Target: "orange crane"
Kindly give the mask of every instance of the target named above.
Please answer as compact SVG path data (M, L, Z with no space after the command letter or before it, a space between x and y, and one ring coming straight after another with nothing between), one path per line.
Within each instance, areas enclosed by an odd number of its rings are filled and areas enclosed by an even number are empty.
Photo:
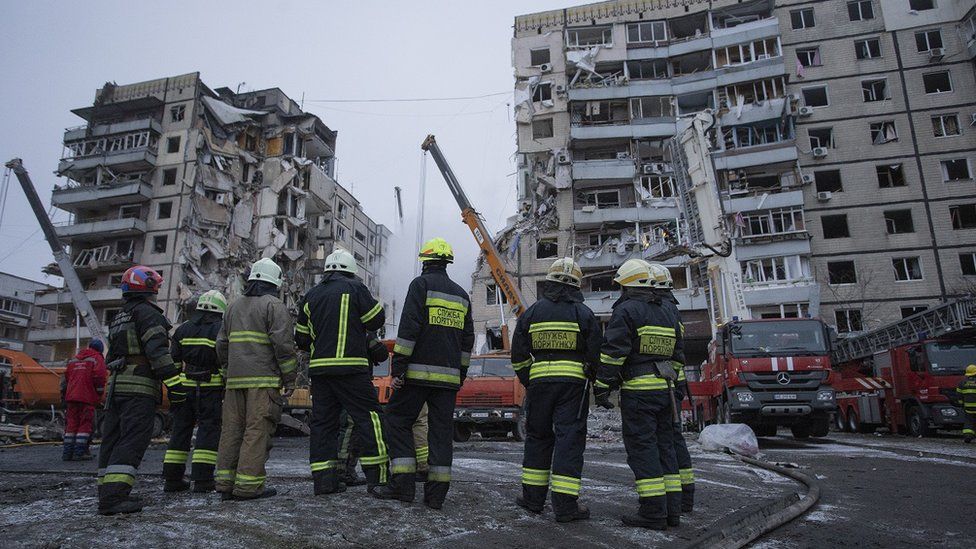
M485 256L493 277L498 287L504 294L511 308L513 314L517 317L526 309L521 295L511 276L508 272L502 258L484 225L483 221L466 196L460 184L439 147L433 135L428 135L421 146L423 150L430 153L441 172L461 211L463 222L468 226ZM502 326L504 343L508 346L507 328Z

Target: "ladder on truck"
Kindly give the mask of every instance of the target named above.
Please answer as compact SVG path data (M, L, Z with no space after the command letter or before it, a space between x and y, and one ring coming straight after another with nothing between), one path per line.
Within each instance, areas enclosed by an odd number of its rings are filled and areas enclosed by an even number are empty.
M976 297L967 297L940 304L901 320L863 334L843 339L839 341L833 353L834 363L842 363L852 360L867 357L879 352L931 338L936 338L957 332L976 328Z

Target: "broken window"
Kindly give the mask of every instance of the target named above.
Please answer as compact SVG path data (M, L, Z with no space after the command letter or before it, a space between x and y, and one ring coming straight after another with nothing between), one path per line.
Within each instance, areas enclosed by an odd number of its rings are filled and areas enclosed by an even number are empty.
M345 240L346 238L346 231L345 227L337 225L336 227L335 238L338 240Z
M119 208L119 219L134 218L140 218L142 209L140 205L124 205Z
M361 232L359 230L355 230L357 231L354 231L354 237L359 241L363 243L365 243L365 235Z
M707 109L714 109L714 96L712 91L704 91L706 92L691 93L676 97L678 110L678 114L683 115L692 114L703 111Z
M761 40L757 40L749 43L732 45L715 50L716 67L731 66L749 63L754 61L780 56L779 44L776 38Z
M903 257L901 258L893 258L892 262L895 273L895 281L915 281L923 279L919 257Z
M878 145L896 141L898 138L894 121L883 121L870 124L870 134L873 145Z
M798 62L804 67L821 66L822 64L819 47L814 47L810 48L804 48L795 50Z
M152 243L152 247L153 253L164 253L167 251L168 235L157 235L153 237Z
M553 122L552 118L545 118L547 119L533 120L532 123L532 135L533 139L551 138L554 134L553 129Z
M631 119L638 119L662 117L673 117L673 112L671 98L668 96L652 96L650 97L643 97L631 98L630 103Z
M874 80L861 81L862 94L864 102L871 102L882 101L888 99L887 92L886 79L874 79Z
M507 304L507 297L504 292L498 292L496 284L486 284L486 305L498 305L498 299L500 296L502 304Z
M614 189L612 190L593 190L580 193L580 199L584 206L594 206L597 208L616 208L620 206L619 190Z
M827 86L823 86L811 87L802 89L802 93L804 100L804 105L812 107L823 107L828 106Z
M170 115L171 121L175 122L184 120L185 116L185 105L177 105L170 108Z
M602 276L595 276L589 277L590 286L590 290L594 292L615 291L615 285L613 282L613 277L610 275L604 275Z
M550 52L549 48L542 48L540 49L534 49L530 50L530 64L533 66L539 66L550 63Z
M951 79L948 71L941 71L938 72L923 74L923 83L926 94L931 94L948 92L952 91Z
M921 11L933 9L935 8L935 0L909 0L909 10Z
M538 240L536 247L536 259L544 259L556 257L558 254L558 246L556 238L542 238Z
M724 87L724 93L727 99L727 108L732 109L737 108L739 103L746 104L752 104L761 102L769 99L783 97L786 91L785 79L781 77L772 78L737 84ZM719 93L721 98L722 89L720 89Z
M874 18L872 2L871 0L858 0L856 1L852 1L847 4L850 21L854 21L869 20Z
M742 236L749 237L796 232L805 230L802 208L792 208L749 213L742 216Z
M876 170L879 186L881 188L889 188L906 186L903 169L901 164L885 165L876 166Z
M899 308L903 319L914 315L915 314L922 312L928 308L925 306L903 306Z
M883 212L886 228L888 234L896 234L911 233L915 232L914 228L912 212L909 208L902 210L892 210Z
M672 75L676 77L693 74L712 69L712 55L707 51L691 53L670 58Z
M157 212L157 219L167 219L171 217L172 213L173 201L167 201L165 202L159 202Z
M640 177L639 184L644 195L657 199L666 198L673 198L675 195L673 181L670 176L654 175Z
M881 57L881 53L880 38L868 38L870 39L858 40L854 42L856 57L858 59L871 59Z
M960 181L972 179L968 161L966 158L944 160L940 162L942 174L944 182Z
M533 102L552 101L552 84L548 82L545 83L542 83L536 86L533 92L533 96L532 98Z
M347 206L343 202L339 201L337 204L337 213L336 215L338 219L343 220L346 218Z
M784 130L776 120L751 125L733 126L722 127L723 145L726 150L776 143L793 136L783 134Z
M808 134L811 148L816 148L820 147L827 148L835 148L834 142L832 128L808 128Z
M959 135L961 132L957 115L955 114L951 114L949 115L939 115L932 118L932 123L934 135L936 137L947 137Z
M133 241L130 239L122 239L115 242L115 250L116 254L123 258L131 258L133 251Z
M963 204L949 207L949 211L952 224L954 230L967 229L972 229L976 228L976 203L972 204Z
M842 238L850 237L846 214L839 215L825 215L821 217L823 233L825 239Z
M833 285L844 284L851 284L857 282L857 277L854 261L837 261L827 263L828 275L828 282Z
M654 79L669 78L668 63L666 59L647 59L643 60L627 61L627 71L631 80Z
M976 276L976 252L965 253L959 254L960 267L963 275L968 276Z
M167 138L167 153L176 153L180 151L181 137L179 136L176 136Z
M784 257L774 257L751 260L745 262L742 267L743 279L748 283L783 282L805 278L806 274L805 261L798 256L788 256Z
M362 266L365 262L365 258L358 252L354 252L354 258L358 264Z
M839 170L825 170L823 171L814 172L816 192L839 192L843 191L841 175Z
M664 21L653 21L651 22L632 23L627 25L627 43L641 43L667 41L666 25Z
M177 168L171 168L169 169L164 169L162 172L162 185L175 185L177 177Z
M839 309L835 311L836 326L838 333L847 333L860 331L863 329L861 315L861 311L854 309Z
M943 43L941 33L939 29L935 29L931 30L925 31L915 33L915 37L917 49L918 52L928 52L934 48L943 48Z
M612 32L612 26L596 27L590 27L567 29L566 34L566 43L568 48L586 48L599 45L602 46L612 47L613 43Z
M790 11L791 23L792 29L795 30L810 28L815 27L814 12L813 8L807 8L803 9Z

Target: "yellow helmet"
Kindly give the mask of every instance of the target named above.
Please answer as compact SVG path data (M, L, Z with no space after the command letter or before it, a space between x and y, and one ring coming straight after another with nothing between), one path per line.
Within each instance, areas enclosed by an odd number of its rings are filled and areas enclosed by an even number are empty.
M653 277L652 286L656 288L665 289L673 289L673 281L669 269L663 265L658 263L646 262L649 266Z
M618 269L613 281L618 284L625 287L653 287L653 276L651 272L650 265L646 262L639 259L629 259L622 264Z
M976 364L971 364L967 366L965 373L966 376L976 376Z
M580 268L571 257L564 257L553 262L548 271L545 278L547 281L551 281L569 285L578 288L581 286L582 272Z
M441 237L436 237L427 241L421 248L419 255L420 262L433 261L445 261L452 264L454 258L453 251L449 243Z

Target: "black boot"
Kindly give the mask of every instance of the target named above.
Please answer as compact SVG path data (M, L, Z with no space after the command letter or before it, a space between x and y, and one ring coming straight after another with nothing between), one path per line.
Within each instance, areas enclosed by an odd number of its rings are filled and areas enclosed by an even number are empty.
M515 501L518 506L531 512L535 514L540 514L543 510L544 505L531 502L527 500L522 496L518 496Z
M181 478L182 479L167 479L164 484L164 492L171 493L187 491L190 487L190 482L185 480Z
M340 493L346 491L346 485L340 482L336 469L328 469L323 471L318 471L313 474L313 485L314 495L324 495Z
M414 495L401 494L389 485L376 485L372 486L369 486L367 491L372 496L378 499L398 500L409 503L412 503L414 499Z
M243 496L237 495L233 495L232 498L237 501L249 501L268 498L273 497L277 495L277 490L273 488L264 488L262 492L254 495Z
M694 484L688 484L682 486L682 495L681 514L690 514L693 512L694 504L694 496L695 488Z
M66 438L63 445L62 461L72 461L74 458L74 442Z
M211 480L201 480L199 481L194 481L192 491L195 493L207 493L215 491L215 481Z
M668 526L666 518L655 518L653 519L644 517L638 514L633 515L627 515L622 517L623 523L628 526L639 527L654 530L666 530Z
M365 485L367 482L365 478L359 476L354 466L352 466L339 471L338 476L339 482L348 486L356 486Z
M570 522L578 520L585 520L590 518L590 512L588 508L581 504L577 504L576 509L569 512L556 514L556 521L562 523Z
M105 504L99 503L98 514L103 515L110 515L136 513L142 511L143 507L141 502L131 499L124 499L113 503Z

